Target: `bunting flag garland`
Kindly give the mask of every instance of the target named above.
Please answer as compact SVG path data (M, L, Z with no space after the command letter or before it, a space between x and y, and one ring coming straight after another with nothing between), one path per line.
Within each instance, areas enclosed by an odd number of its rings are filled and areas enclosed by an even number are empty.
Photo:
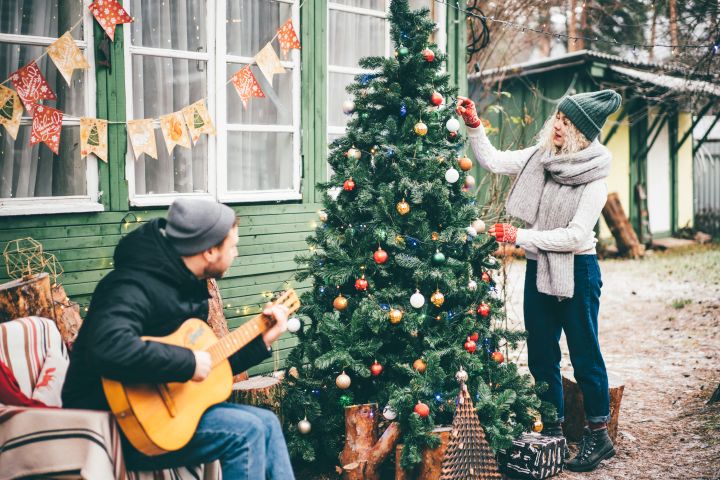
M251 97L257 97L261 98L265 96L260 86L254 76L249 65L247 65L233 75L232 81L239 96L242 101L244 107L247 108L247 104Z
M132 18L116 0L97 0L89 6L90 11L112 41L114 41L114 34L116 25L133 22Z
M61 130L62 124L63 112L54 108L39 104L35 106L35 113L33 117L30 144L34 145L41 142L45 143L56 155L59 153L59 147Z
M100 119L82 117L80 120L81 158L85 158L88 154L93 153L107 164L108 161L108 146L107 137L108 121Z
M193 144L196 144L201 134L215 135L216 133L215 128L206 106L204 98L182 109L182 114L189 131Z
M70 86L74 69L85 69L90 67L85 57L74 41L70 32L66 33L50 45L47 50L49 56L53 61L69 86Z
M272 84L274 75L285 73L285 69L281 64L279 59L275 51L269 42L256 56L255 59L256 63L271 86Z
M152 119L143 119L139 120L133 120L127 121L127 131L133 150L136 161L143 152L153 158L158 159L157 151L154 128Z
M277 32L278 40L285 59L291 49L300 49L301 47L299 39L293 26L292 19L289 19Z
M0 124L4 126L10 136L15 140L18 133L23 110L22 104L17 93L11 89L0 85Z
M168 152L171 156L173 148L177 145L187 148L191 148L191 144L190 139L184 126L183 118L180 112L174 112L160 117L161 128Z
M32 62L16 71L11 75L11 79L22 102L30 116L34 116L34 111L37 101L43 99L56 99L56 96L40 71L34 60Z

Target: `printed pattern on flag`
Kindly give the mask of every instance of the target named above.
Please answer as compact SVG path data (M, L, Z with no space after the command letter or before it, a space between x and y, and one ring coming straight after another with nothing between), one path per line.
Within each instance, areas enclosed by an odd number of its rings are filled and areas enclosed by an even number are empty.
M71 32L67 32L47 48L48 54L64 78L68 85L71 85L72 76L75 69L85 69L90 67L85 57L77 46L70 33Z
M133 150L136 160L144 153L153 158L157 159L157 149L154 128L152 119L143 119L139 120L132 120L127 122L127 131Z
M274 75L285 73L285 68L281 65L280 60L270 43L269 43L256 55L255 60L258 66L270 85L272 85Z
M15 140L17 139L17 134L19 130L23 109L21 101L17 93L11 89L0 85L0 125L4 125L5 128L10 136Z
M234 74L232 78L232 82L245 108L247 108L247 104L251 97L266 97L251 70L250 66L247 65Z
M292 19L289 19L277 32L278 39L284 58L286 58L291 49L300 49L301 47L299 39L293 26Z
M63 112L54 108L43 105L35 105L35 114L33 117L32 128L30 140L31 145L43 142L57 155L59 152L60 137L62 124Z
M193 144L197 143L201 134L215 135L216 133L215 128L206 106L205 99L196 102L182 109L182 114L189 131Z
M191 148L190 138L184 126L184 121L180 112L174 112L160 117L160 122L161 128L168 152L168 154L172 155L172 151L176 145L186 148Z
M114 33L117 25L125 23L129 23L134 22L132 18L116 0L97 0L88 7L93 15L104 30L110 39L114 41Z
M32 62L13 73L10 77L23 104L30 115L33 116L37 101L43 99L56 99L56 95L52 90L34 60Z
M105 162L108 163L108 146L107 139L108 121L100 119L83 117L80 120L81 157L81 159L92 153Z

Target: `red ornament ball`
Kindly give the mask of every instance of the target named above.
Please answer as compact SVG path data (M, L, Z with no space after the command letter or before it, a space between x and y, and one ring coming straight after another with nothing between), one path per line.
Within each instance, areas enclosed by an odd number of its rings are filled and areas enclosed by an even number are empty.
M378 264L384 264L388 259L388 255L386 251L379 247L377 251L373 254L374 261Z
M504 359L504 355L499 351L494 351L491 355L492 360L493 360L498 363L503 363Z
M484 317L486 317L489 315L490 311L490 306L485 303L481 303L476 312Z
M382 373L383 369L383 366L376 361L371 365L370 370L373 376L378 376Z
M349 178L349 179L345 181L343 185L343 189L346 191L350 191L354 190L355 186L355 183L352 178Z
M432 93L431 98L431 103L436 106L440 106L443 102L443 100L444 100L442 95L436 91Z
M368 288L368 282L365 278L364 276L356 280L355 285L356 290L361 291L366 291Z
M435 59L435 54L431 49L427 48L421 52L424 59L428 62L433 62Z
M422 418L425 418L429 416L430 411L429 407L425 403L419 402L418 402L414 408L414 412Z
M473 332L469 337L469 339L473 341L473 342L477 342L479 339L479 333L477 332Z
M489 283L491 280L491 278L488 272L483 272L481 278L483 282Z
M468 337L466 343L465 341L464 348L470 353L474 353L476 350L476 343L469 337Z
M450 132L449 135L450 138L453 139L457 137L457 132Z

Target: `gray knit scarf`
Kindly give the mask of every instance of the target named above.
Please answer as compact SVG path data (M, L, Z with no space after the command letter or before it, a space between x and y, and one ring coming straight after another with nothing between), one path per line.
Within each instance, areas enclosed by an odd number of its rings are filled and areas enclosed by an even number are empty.
M539 148L535 151L519 173L511 188L506 206L507 213L531 224L537 224L538 230L543 231L567 227L576 213L582 193L588 183L608 176L611 162L611 155L608 149L595 140L588 147L577 153L565 155L549 155ZM538 250L537 287L539 292L559 297L559 299L572 298L574 291L574 252L551 252Z

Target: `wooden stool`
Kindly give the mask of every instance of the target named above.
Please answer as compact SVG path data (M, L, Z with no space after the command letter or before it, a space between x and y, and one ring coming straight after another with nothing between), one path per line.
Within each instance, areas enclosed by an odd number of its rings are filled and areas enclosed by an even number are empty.
M564 374L562 378L565 407L564 409L565 419L563 423L563 431L568 441L575 442L579 442L582 438L586 421L584 407L583 395L581 390L574 378L567 378ZM616 376L609 374L610 418L608 422L608 434L614 443L617 435L617 433L620 407L624 390L624 385Z

